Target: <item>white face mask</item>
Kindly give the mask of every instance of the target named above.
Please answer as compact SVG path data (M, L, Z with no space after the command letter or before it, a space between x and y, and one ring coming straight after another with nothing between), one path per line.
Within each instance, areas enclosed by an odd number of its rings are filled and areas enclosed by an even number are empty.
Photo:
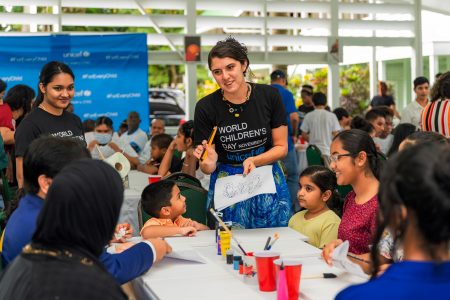
M99 133L95 132L94 135L95 139L97 140L100 145L104 145L108 144L111 140L112 138L112 134L110 133Z

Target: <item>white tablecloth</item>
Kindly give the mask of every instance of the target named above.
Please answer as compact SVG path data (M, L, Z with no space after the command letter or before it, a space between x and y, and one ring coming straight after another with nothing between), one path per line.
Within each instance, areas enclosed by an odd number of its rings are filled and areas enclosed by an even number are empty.
M204 264L167 258L156 264L144 275L134 281L134 286L139 299L152 299L156 297L163 300L196 299L232 300L245 299L277 299L277 292L260 292L258 286L256 277L249 280L240 275L232 269L231 265L227 265L223 257L216 254L217 248L214 241L215 231L203 231L198 233L196 237L176 237L178 243L182 241L191 246L209 262ZM333 279L305 279L300 281L300 289L301 299L334 299L337 293L351 284L363 282L364 279L349 275L338 269L327 266L320 257L320 250L306 243L304 236L288 228L274 228L270 229L239 230L233 231L246 251L258 251L262 249L268 236L278 231L280 237L272 249L281 252L282 256L295 256L301 258L303 263L302 270L302 275L315 275L325 273L333 273L339 276ZM169 243L172 238L167 238Z

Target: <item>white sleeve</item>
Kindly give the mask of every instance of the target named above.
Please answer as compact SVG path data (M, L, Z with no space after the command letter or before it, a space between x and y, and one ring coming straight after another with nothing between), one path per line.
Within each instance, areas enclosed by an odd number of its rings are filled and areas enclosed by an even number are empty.
M412 119L409 107L408 105L403 111L401 117L400 123L412 123ZM416 125L418 124L413 124Z
M302 132L304 132L309 133L310 129L310 125L309 122L310 118L310 114L306 114L301 126L301 128L300 128Z
M143 150L140 152L139 157L139 161L142 165L143 164L150 159L151 143L151 139L146 142L146 143Z
M157 257L156 251L154 247L150 241L144 240L142 242L147 244L151 247L153 254L153 264L156 260L156 255Z
M332 117L333 122L332 127L333 129L332 130L333 132L337 131L341 131L342 129L337 118L335 114L333 112Z

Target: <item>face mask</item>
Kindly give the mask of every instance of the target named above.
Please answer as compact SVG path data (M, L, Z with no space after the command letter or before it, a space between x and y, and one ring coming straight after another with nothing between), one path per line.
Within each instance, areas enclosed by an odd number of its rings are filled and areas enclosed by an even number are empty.
M95 138L98 142L101 145L105 145L109 143L110 142L112 138L112 134L108 133L99 133L95 132L94 134Z

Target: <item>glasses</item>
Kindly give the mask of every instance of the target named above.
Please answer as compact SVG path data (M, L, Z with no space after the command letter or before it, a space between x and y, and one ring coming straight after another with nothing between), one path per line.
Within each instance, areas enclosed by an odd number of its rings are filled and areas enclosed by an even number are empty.
M331 163L332 162L336 162L338 161L340 157L351 156L355 155L351 153L346 153L344 154L334 154L330 156Z

